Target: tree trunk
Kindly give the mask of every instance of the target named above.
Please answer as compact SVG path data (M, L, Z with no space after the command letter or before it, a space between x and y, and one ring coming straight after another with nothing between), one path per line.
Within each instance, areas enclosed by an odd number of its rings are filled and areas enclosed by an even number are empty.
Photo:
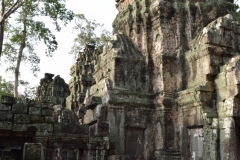
M2 7L1 14L1 18L3 18L1 21L0 22L0 59L2 54L2 49L4 37L4 24L5 20L3 17L5 12L5 5L4 0L2 0L1 7Z
M19 8L24 2L24 1L17 0L11 7L10 6L6 12L5 11L5 0L1 0L1 10L0 25L0 57L1 59L3 45L4 35L4 26L5 20Z
M4 37L4 19L0 24L0 59L2 54L2 49Z
M18 98L18 89L19 75L21 61L23 52L23 49L26 48L22 45L24 44L21 44L19 51L17 62L17 65L15 69L15 73L14 88L14 97L17 98Z
M15 70L15 74L14 89L14 97L17 98L18 98L18 92L19 76L20 66L23 54L23 51L26 45L26 40L27 26L26 28L27 22L26 24L27 20L27 14L25 11L24 14L23 24L22 39L21 44L20 46L18 55L17 64Z

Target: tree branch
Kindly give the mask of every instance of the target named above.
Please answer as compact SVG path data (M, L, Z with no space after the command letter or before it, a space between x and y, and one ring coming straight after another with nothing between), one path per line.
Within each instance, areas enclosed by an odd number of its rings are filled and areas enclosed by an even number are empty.
M21 6L23 5L24 1L21 2L18 2L19 0L13 5L13 7L10 8L10 9L6 12L5 19L7 19L13 13ZM18 3L17 3L18 2Z
M2 0L2 9L1 14L2 18L5 12L5 5L4 0Z
M4 37L4 23L5 19L2 19L0 22L0 58L2 54L3 41ZM1 3L2 7L2 11L1 15L3 18L3 16L5 12L5 5L4 0L2 0L2 5Z
M2 16L0 22L0 23L5 19L6 19L20 7L23 3L23 1L19 0L18 0L5 12L6 11L2 12ZM4 3L4 0L2 0L2 3ZM5 9L5 6L4 7Z

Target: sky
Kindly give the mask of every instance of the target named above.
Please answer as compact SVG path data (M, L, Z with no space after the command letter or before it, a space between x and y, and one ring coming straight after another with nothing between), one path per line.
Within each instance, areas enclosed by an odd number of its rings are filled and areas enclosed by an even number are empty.
M45 73L51 73L55 75L59 75L64 79L67 84L71 78L70 73L70 67L76 62L72 56L67 53L70 51L73 44L73 41L76 36L76 33L73 33L74 22L73 21L65 27L63 24L60 32L53 31L55 29L50 22L46 19L42 19L45 23L52 30L55 35L58 43L58 49L54 52L52 57L45 57L45 48L44 44L39 44L35 47L36 53L41 57L40 64L40 71L37 75L39 77L33 77L28 65L24 65L24 64L20 66L20 72L21 76L20 79L27 81L33 86L39 85L40 79L43 78ZM99 23L104 24L104 28L112 32L112 23L116 16L118 12L115 6L116 3L115 0L68 0L66 3L66 7L71 10L75 13L85 14L86 18L90 20L95 20ZM8 80L13 81L13 76L5 74L4 63L0 67L0 75L4 77L4 78Z

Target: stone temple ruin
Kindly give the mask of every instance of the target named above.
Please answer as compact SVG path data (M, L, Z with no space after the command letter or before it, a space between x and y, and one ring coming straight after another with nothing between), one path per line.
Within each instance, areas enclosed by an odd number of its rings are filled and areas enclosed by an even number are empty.
M113 39L104 46L102 53L87 45L84 51L79 54L76 62L71 69L71 79L68 88L63 79L58 76L52 79L53 75L47 73L41 81L36 101L27 101L23 104L15 104L15 99L11 97L3 97L3 103L0 107L0 159L53 160L57 149L64 160L173 160L235 160L240 159L240 58L240 23L232 0L116 0L116 6L119 12L113 24L114 34Z

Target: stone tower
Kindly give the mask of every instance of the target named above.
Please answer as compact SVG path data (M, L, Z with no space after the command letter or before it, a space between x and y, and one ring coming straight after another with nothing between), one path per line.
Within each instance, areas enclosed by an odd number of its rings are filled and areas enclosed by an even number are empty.
M66 102L66 98L70 93L68 85L65 83L64 79L63 79L58 75L54 77L54 74L46 73L45 72L45 77L40 80L40 86L37 87L37 90L36 101L43 103L47 103L55 105L58 104L65 106Z
M239 126L238 91L239 77L238 73L240 34L240 26L234 11L233 0L116 0L116 6L119 12L113 24L114 34L112 41L105 46L103 53L99 55L99 62L95 65L93 76L96 82L87 92L84 102L84 106L86 110L82 123L90 125L96 135L101 135L105 125L106 132L104 136L109 136L110 145L109 159L135 159L139 157L143 159L192 159L196 160L205 159L239 159L237 150L239 146Z
M90 45L86 45L84 51L79 53L77 58L77 62L72 66L70 70L70 74L72 78L69 83L69 86L71 94L67 97L66 106L67 109L74 111L79 118L80 119L82 119L85 112L86 111L83 106L83 101L84 101L87 90L88 89L94 84L95 84L95 81L92 74L93 74L94 70L94 66L97 62L97 58L99 54L100 54L98 50L95 50L95 47Z

